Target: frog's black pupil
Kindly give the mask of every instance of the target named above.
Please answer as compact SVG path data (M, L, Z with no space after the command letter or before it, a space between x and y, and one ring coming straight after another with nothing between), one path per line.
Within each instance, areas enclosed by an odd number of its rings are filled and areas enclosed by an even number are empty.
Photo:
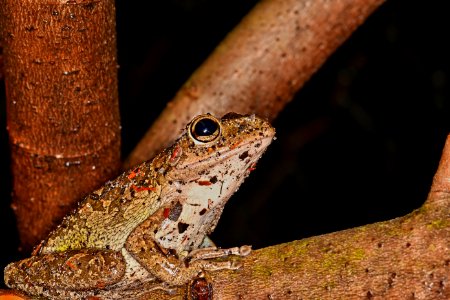
M196 123L195 125L194 132L197 136L207 136L211 135L217 130L218 126L218 124L213 120L208 118L204 118Z

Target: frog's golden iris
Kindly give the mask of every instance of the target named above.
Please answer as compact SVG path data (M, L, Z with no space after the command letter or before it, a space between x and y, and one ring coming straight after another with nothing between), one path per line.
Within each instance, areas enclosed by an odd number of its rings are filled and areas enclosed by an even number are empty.
M192 120L189 126L189 137L193 140L195 144L199 144L202 145L207 144L209 145L214 142L217 141L220 136L221 132L221 125L219 120L213 116L209 114L204 114L206 115L201 115Z

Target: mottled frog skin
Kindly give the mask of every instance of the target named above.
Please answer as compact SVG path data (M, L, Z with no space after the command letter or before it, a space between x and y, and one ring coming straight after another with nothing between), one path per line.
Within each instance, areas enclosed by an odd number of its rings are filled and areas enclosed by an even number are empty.
M255 164L274 137L275 132L269 123L255 116L246 116L230 113L219 119L209 114L199 116L190 122L179 139L170 147L152 159L124 173L89 195L80 203L75 211L64 218L61 224L43 241L36 247L31 257L8 265L5 269L5 282L9 287L23 291L32 296L56 299L134 299L153 289L159 288L169 291L171 286L183 285L196 277L204 270L236 269L240 266L231 257L248 255L251 251L249 245L227 249L216 248L207 236L216 226L226 202L253 169ZM221 260L211 260L219 257L229 257Z

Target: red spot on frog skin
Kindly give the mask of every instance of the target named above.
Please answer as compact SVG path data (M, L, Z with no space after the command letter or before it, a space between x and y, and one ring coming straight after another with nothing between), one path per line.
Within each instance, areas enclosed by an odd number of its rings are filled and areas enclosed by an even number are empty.
M140 169L138 168L136 169L131 171L131 172L128 176L129 179L132 179L136 177L140 171Z
M185 235L183 238L181 243L183 243L187 240L188 236L189 235Z
M39 252L44 242L45 241L41 241L41 243L36 246L31 255L34 256L36 256Z
M232 150L236 148L240 143L240 141L236 142L229 146L229 149Z
M212 184L210 181L197 181L197 183L201 186L208 186Z
M255 170L256 168L256 163L254 163L248 168L248 172L249 170L250 172Z
M137 192L139 192L147 190L152 191L156 191L156 188L154 187L149 187L141 186L143 187L138 187L133 184L132 186L131 184L131 189L132 189Z
M71 261L71 259L68 259L65 263L69 268L75 271L77 268Z
M95 286L96 286L96 288L100 289L104 289L106 286L105 282L103 281L98 281Z
M170 213L170 208L165 208L163 212L164 219L165 217L167 219Z
M177 163L181 156L182 152L182 148L179 146L177 146L173 151L169 160L169 164L173 166L174 165Z

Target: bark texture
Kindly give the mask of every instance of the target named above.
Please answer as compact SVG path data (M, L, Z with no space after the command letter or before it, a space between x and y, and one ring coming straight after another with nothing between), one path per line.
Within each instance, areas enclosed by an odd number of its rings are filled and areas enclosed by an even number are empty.
M27 250L46 235L61 219L81 197L114 175L119 168L120 156L120 125L118 103L115 20L114 0L88 1L73 1L1 0L0 11L2 41L4 49L5 79L7 94L7 123L11 146L13 186L13 208L16 214L22 247Z
M283 0L262 0L226 38L183 86L152 126L131 154L125 164L126 168L151 158L162 149L171 144L178 135L180 129L196 115L208 112L220 116L230 111L246 114L255 113L260 116L273 120L293 96L322 64L384 0Z

